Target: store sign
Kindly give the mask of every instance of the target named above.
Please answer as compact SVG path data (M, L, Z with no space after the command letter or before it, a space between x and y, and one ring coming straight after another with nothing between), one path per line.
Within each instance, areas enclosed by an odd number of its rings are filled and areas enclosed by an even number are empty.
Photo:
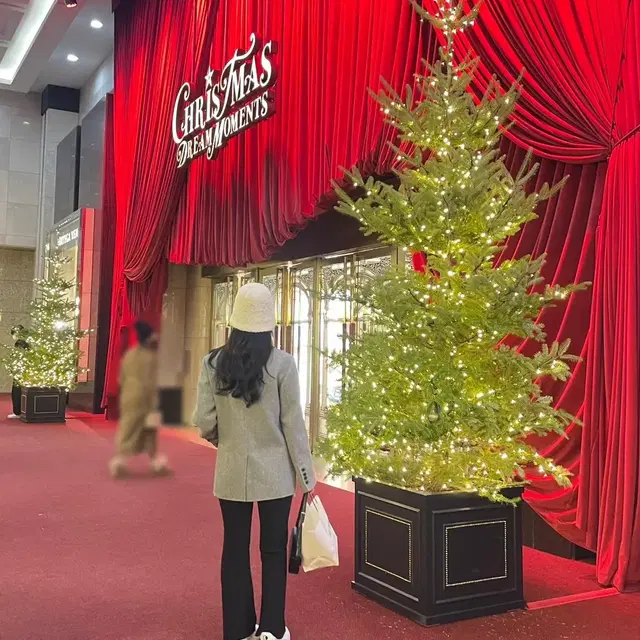
M57 247L61 248L70 243L78 239L79 235L79 229L73 229L69 232L59 235L57 239Z
M206 153L208 159L214 158L230 139L274 114L272 88L276 80L276 72L272 58L277 50L276 43L270 41L262 44L255 34L251 34L249 49L244 52L237 50L220 72L209 69L205 77L205 93L191 100L192 87L188 82L183 84L174 103L172 129L173 140L177 146L177 164L180 169L192 160Z

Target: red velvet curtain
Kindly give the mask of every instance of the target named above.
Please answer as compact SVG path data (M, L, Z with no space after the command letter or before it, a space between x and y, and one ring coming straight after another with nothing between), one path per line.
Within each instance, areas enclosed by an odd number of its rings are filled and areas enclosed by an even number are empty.
M99 301L98 316L98 353L96 359L96 376L97 384L104 384L107 372L108 359L103 345L108 346L113 283L113 271L110 267L114 259L115 238L117 221L116 194L115 151L114 120L114 94L108 94L106 102L102 188L102 202L101 206L102 226L101 244Z
M539 218L525 226L520 234L511 239L499 257L499 261L530 255L536 257L546 253L547 258L543 271L545 282L552 284L566 284L593 281L595 268L595 235L600 214L607 167L605 162L577 165L537 157L540 166L535 182L530 188L539 190L545 183L553 185L566 176L570 178L559 196L541 205L538 211ZM525 498L559 533L583 546L589 546L584 532L576 527L578 497L581 485L581 446L583 429L573 424L568 430L568 438L559 438L553 434L545 438L532 439L539 451L571 470L574 475L572 488L558 488L552 478L531 474ZM556 398L556 404L584 420L585 410L584 404L590 318L593 288L570 297L568 303L544 310L538 320L544 325L549 341L572 340L572 352L584 358L575 368L573 377L567 382L543 381L543 391ZM515 173L523 162L527 151L507 140L503 147L507 166ZM533 353L540 347L536 341L526 341L519 347L523 353Z
M577 478L572 492L546 492L538 482L528 496L538 511L569 538L597 551L597 580L624 590L640 583L640 507L638 500L640 458L638 448L638 269L639 159L640 90L637 42L640 35L640 3L633 0L578 0L571 2L488 0L482 5L477 27L459 36L459 55L473 49L483 62L476 90L482 91L493 73L505 84L510 84L524 67L523 92L508 137L516 144L552 160L581 164L598 162L596 188L603 182L602 205L595 240L595 267L587 342L581 352L586 359L569 386L555 391L559 404L576 407L580 398L584 397L581 414L585 424L580 437L574 428L568 444L549 443L550 450L563 459L568 448L576 451L581 439ZM579 346L585 321L567 323L560 335L576 335L575 345ZM550 252L550 263L565 259L570 245L565 244L559 252ZM591 243L591 234L585 235L585 243ZM567 274L556 273L566 283ZM572 317L570 308L563 317Z
M358 163L368 172L388 171L394 158L385 143L392 135L366 91L368 87L379 87L382 75L399 89L412 79L434 38L424 43L420 21L405 0L344 1L322 0L274 0L267 5L261 0L235 0L223 3L210 0L159 0L152 2L133 0L118 7L115 24L115 105L117 230L107 396L117 395L117 372L125 331L135 315L157 320L166 281L167 253L173 262L234 265L264 259L322 209L317 203L330 189L330 178L341 176L339 166ZM215 160L198 159L184 170L177 171L171 130L172 112L179 88L186 80L201 88L208 65L218 70L238 48L246 48L251 32L278 42L275 116L231 141Z
M114 120L117 221L114 263L113 298L105 402L112 403L118 392L118 370L122 351L129 343L128 329L134 316L143 317L153 323L158 320L167 276L167 246L181 193L187 177L177 170L170 129L174 97L186 77L201 75L206 64L204 53L211 44L217 0L194 0L187 2L172 0L158 0L154 2L137 1L122 4L115 13L115 89Z
M275 90L276 115L233 140L214 162L198 161L191 166L171 243L170 260L177 263L238 265L265 260L273 250L289 239L309 220L322 210L319 200L330 188L330 180L341 176L340 166L359 164L366 173L388 173L395 157L386 143L393 135L366 89L379 89L381 75L398 89L413 82L422 57L432 57L436 42L432 32L423 28L407 0L334 1L330 0L269 0L268 9L263 0L237 0L221 4L215 23L215 36L210 58L214 69L222 65L237 47L246 48L250 32L278 43L277 57L278 79Z

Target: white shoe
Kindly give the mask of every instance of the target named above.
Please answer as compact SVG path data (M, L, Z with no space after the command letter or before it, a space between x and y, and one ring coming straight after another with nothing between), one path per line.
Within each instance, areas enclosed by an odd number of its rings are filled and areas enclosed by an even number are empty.
M7 418L12 420L20 418L19 417L19 416L13 413L12 413L8 415Z
M166 456L161 454L158 454L152 459L151 464L154 474L161 475L169 474L170 470L168 466L168 460Z
M256 624L254 633L249 636L243 640L259 640L256 635L258 630L258 625Z
M260 636L259 640L290 640L291 636L288 628L285 628L285 633L281 638L277 638L269 632L263 632Z
M126 474L126 464L123 458L119 456L115 456L115 457L111 459L109 463L109 467L110 473L113 478L120 478Z

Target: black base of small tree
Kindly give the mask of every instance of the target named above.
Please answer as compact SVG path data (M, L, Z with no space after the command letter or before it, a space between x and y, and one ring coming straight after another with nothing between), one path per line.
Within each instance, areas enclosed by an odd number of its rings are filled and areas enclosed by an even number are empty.
M170 388L166 387L159 390L159 406L162 417L162 424L165 426L182 426L184 422L183 417L183 391L180 387Z
M21 400L21 411L20 418L23 422L30 423L64 423L66 420L65 416L67 392L58 388L46 388L31 387L22 389Z
M421 494L355 478L356 499L355 544L355 577L353 588L360 593L424 626L495 614L526 607L523 594L521 513L519 506L493 503L473 493ZM523 493L521 488L505 490L505 495L515 497Z

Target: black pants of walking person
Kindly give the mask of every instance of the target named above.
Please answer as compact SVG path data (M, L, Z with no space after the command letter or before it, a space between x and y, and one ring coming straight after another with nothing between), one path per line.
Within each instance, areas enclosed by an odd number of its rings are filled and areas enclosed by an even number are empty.
M12 386L11 396L12 400L12 411L14 415L18 416L21 412L21 387L14 382Z
M221 569L223 614L223 640L238 640L252 636L257 620L250 564L250 545L253 503L220 500L224 529L224 538ZM292 497L258 502L260 521L260 547L262 566L262 595L259 633L269 632L277 638L283 637L285 632L285 609L287 570L288 521Z

